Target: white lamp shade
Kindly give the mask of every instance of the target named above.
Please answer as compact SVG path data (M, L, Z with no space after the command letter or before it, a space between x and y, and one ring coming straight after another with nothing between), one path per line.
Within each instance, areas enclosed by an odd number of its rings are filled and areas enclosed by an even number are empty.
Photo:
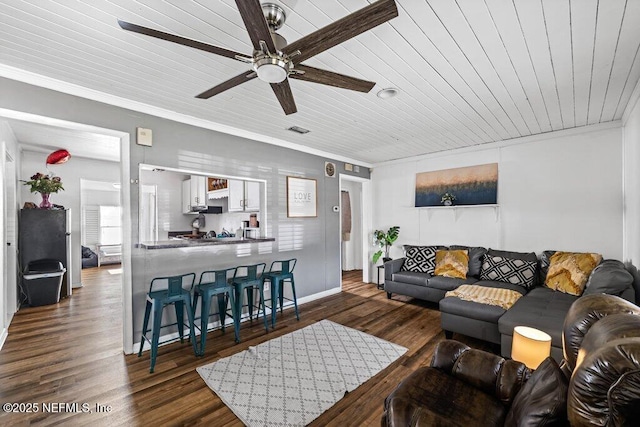
M530 327L522 326L516 326L514 329L511 355L512 359L524 363L529 369L536 369L542 361L550 355L551 343L551 337L546 333Z

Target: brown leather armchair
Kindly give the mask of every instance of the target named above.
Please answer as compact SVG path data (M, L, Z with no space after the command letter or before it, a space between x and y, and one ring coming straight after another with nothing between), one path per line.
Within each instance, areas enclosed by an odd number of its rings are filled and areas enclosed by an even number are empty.
M605 426L636 425L640 424L640 308L619 297L601 294L582 297L573 304L565 320L563 332L564 362L561 369L552 358L546 359L533 373L521 363L469 347L454 340L443 341L436 348L430 367L420 368L407 377L385 400L382 426L558 426L563 425L582 426Z

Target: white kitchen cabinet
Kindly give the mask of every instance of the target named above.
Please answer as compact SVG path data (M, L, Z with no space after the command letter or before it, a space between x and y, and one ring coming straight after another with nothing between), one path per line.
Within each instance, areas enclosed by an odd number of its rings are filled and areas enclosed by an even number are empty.
M192 175L190 179L183 181L182 187L183 213L198 213L193 211L192 207L198 206L202 207L207 205L207 194L206 177L202 176L194 176Z
M260 211L260 183L252 181L245 181L244 189L245 195L245 204L244 202L245 211Z
M229 197L228 202L228 212L260 211L260 183L252 181L230 180L228 182Z
M228 182L229 197L228 200L228 212L239 212L244 211L244 181L238 180L229 179Z

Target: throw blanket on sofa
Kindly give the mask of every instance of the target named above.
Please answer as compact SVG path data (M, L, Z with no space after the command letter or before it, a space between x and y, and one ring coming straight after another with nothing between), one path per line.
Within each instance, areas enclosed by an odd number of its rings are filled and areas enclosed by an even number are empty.
M446 292L445 297L456 297L466 301L470 301L490 305L495 305L507 310L523 295L518 292L513 290L480 286L476 285L461 285L455 290Z

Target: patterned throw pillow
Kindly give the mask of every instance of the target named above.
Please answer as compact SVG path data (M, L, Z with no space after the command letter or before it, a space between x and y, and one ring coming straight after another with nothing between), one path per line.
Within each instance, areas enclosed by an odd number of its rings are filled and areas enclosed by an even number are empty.
M412 271L415 273L428 273L432 275L436 267L436 251L441 248L438 246L411 246L407 245L405 248L405 258L401 270L404 271Z
M469 256L467 250L439 250L436 252L435 263L435 275L447 277L458 278L465 279L468 271Z
M485 254L480 276L480 280L489 280L509 283L529 288L533 286L535 278L536 268L536 262L519 259L515 259L497 256L493 256Z
M590 275L593 270L602 260L602 255L594 253L582 253L556 252L550 258L550 263L545 282L545 286L551 289L572 295L579 296L583 293L585 286Z

